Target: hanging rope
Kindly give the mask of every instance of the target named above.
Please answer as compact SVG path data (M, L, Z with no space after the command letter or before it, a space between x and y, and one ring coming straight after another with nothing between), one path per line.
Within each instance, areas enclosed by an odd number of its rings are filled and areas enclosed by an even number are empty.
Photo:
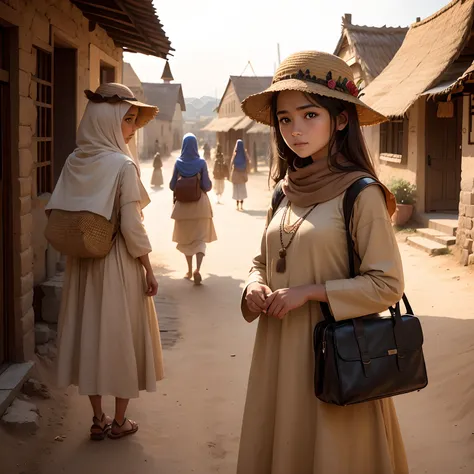
M244 69L240 75L240 76L244 76L243 75L249 66L250 68L251 69L254 76L257 77L257 76L252 65L250 61L248 61L248 62Z

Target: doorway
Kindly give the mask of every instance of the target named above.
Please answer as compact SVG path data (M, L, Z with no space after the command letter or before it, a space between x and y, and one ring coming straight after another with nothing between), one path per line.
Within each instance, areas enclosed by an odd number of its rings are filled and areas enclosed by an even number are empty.
M53 77L55 77L53 91L53 128L54 132L53 141L53 189L58 180L66 160L76 147L76 125L77 121L76 102L77 89L76 84L77 58L77 50L62 44L56 41L54 50Z
M462 154L461 149L462 141L462 101L458 99L453 99L454 111L452 118L441 118L437 117L438 103L432 100L428 100L426 106L426 192L425 203L427 212L451 212L455 213L458 211L460 195L461 173Z
M11 281L13 277L12 266L12 239L13 235L12 224L12 212L11 185L12 181L10 128L11 113L10 104L10 58L12 29L0 27L0 373L3 365L10 359L11 343L11 329L10 320L13 316L12 287Z

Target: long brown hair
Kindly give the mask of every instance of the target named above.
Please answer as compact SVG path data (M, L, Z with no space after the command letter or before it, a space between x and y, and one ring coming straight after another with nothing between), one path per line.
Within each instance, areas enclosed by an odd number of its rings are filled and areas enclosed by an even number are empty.
M328 158L328 166L334 172L365 171L372 175L377 176L367 149L361 130L356 107L354 104L336 99L308 93L304 93L307 99L329 111L333 131L329 143L329 150L334 151ZM272 120L272 159L269 179L276 183L285 177L288 168L294 169L294 161L299 157L287 146L279 129L279 121L277 115L277 105L278 93L275 93L272 98L271 114ZM336 118L346 110L348 117L348 123L343 130L338 131L336 127ZM350 167L341 165L336 158L336 153L340 153L351 163Z

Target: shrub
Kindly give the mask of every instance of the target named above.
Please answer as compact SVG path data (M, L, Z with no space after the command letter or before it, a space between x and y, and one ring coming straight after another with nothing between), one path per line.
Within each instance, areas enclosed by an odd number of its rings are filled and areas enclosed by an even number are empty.
M393 179L386 185L389 189L394 195L398 204L414 205L416 202L416 185L412 184L406 180L402 179Z

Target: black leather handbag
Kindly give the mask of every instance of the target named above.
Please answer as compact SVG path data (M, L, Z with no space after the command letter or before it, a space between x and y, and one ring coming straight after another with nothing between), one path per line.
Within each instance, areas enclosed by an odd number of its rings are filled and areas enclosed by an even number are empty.
M423 389L428 383L426 368L422 349L423 335L420 322L414 314L406 296L402 295L407 314L401 315L400 302L390 309L390 316L384 317L376 314L340 321L335 321L327 304L321 304L324 320L316 325L314 333L315 370L314 381L315 395L323 402L343 406L397 395ZM347 190L343 204L351 277L355 277L354 253L350 224L354 204L359 193L369 185L377 185L377 180L370 178L362 178L356 182Z

